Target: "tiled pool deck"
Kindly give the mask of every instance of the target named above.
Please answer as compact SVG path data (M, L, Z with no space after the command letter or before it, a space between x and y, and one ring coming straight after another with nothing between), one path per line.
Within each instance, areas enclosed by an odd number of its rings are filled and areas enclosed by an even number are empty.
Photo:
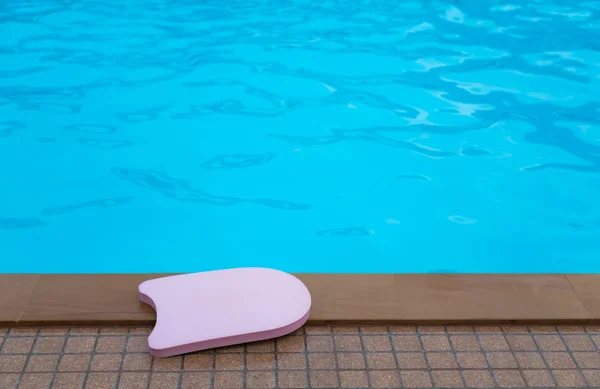
M473 388L508 387L563 388L600 387L600 326L502 326L475 327L471 326L368 326L364 327L324 326L309 326L281 339L163 359L154 359L148 354L147 341L148 327L54 328L0 328L0 389L171 389L280 388Z

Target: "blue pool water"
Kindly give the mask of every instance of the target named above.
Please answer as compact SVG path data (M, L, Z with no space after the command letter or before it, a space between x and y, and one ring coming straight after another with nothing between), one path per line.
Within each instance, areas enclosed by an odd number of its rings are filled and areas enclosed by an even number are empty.
M266 266L294 272L459 272L600 272L600 1L364 1L154 0L41 1L3 0L0 7L0 273L143 272L187 272L243 266Z

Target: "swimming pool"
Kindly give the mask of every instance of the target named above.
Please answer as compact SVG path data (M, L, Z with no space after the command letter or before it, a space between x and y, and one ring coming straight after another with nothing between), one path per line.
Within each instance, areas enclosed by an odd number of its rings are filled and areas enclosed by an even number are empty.
M481 272L600 272L600 104L600 2L533 1L529 2L433 1L240 1L226 5L220 1L6 1L0 7L0 273L115 273L186 272L245 266L266 266L292 272L374 273Z

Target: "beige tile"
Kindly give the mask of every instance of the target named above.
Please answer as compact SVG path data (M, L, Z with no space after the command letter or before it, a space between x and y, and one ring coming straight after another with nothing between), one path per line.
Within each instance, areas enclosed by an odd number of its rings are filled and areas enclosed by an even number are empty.
M254 371L246 373L246 388L251 389L266 389L275 388L275 374L272 372L267 372Z
M149 335L152 331L152 327L134 327L136 328L132 328L129 330L129 334L134 335Z
M118 373L114 372L103 372L101 373L97 372L89 373L86 380L85 389L113 389L116 385L118 378ZM163 387L160 389L168 389L167 387Z
M527 384L531 387L555 387L554 383L550 374L547 370L523 370L522 373Z
M347 326L334 326L332 331L336 334L358 334L359 332L359 327Z
M459 371L455 370L437 370L431 372L431 376L433 380L435 387L442 388L462 388L464 385Z
M0 323L5 323L10 324L15 323L20 320L26 303L30 297L37 282L39 275L35 274L27 275L5 274L0 274Z
M336 367L335 355L332 353L308 353L308 363L309 369L318 370L335 369Z
M191 389L210 388L211 382L211 373L207 372L184 372L182 378L181 385L181 389Z
M246 355L246 369L251 370L270 370L274 369L275 365L275 355L271 353L266 353L262 354L250 354Z
M570 335L563 335L563 338L569 350L574 351L596 351L596 347L587 335L574 335L568 334Z
M215 360L215 370L242 370L244 366L243 354L224 354L220 355L216 355Z
M451 335L450 339L452 347L455 351L479 351L481 348L478 340L475 336L469 335Z
M486 358L490 367L494 369L514 369L518 368L517 362L512 353L508 352L491 352L486 354Z
M451 347L447 336L439 335L424 335L420 337L425 351L450 351Z
M525 388L525 383L519 370L494 370L493 375L499 387L504 388Z
M476 333L483 334L500 334L503 332L501 327L495 326L475 326L474 328Z
M52 389L82 389L86 375L85 373L66 373L60 372L56 374L54 380L52 384Z
M2 354L26 354L30 352L32 348L34 341L34 337L14 337L5 339L2 350Z
M529 326L529 330L531 333L540 334L553 334L557 333L557 329L556 326L546 325L540 325L536 326Z
M278 352L303 352L305 348L304 347L304 340L302 336L287 336L282 338L277 339L276 343Z
M0 373L0 388L13 389L16 387L18 381L19 375L20 374L4 373Z
M120 370L122 359L122 354L95 354L92 360L91 371L116 371Z
M577 370L553 370L553 374L555 378L556 382L559 387L569 387L573 388L578 387L588 387L581 373Z
M65 353L91 353L94 349L96 341L96 337L87 337L81 336L83 337L71 337L67 338L65 349Z
M337 351L347 352L352 351L362 351L362 347L361 340L359 336L349 335L338 335L334 337L335 349Z
M306 359L304 354L296 353L277 353L277 363L278 369L285 370L293 370L304 369L307 367L306 363Z
M456 325L454 326L447 326L446 328L446 332L452 334L465 334L474 333L475 331L473 327L471 326L462 326Z
M362 326L364 327L360 327L360 332L364 334L377 335L375 334L387 335L389 331L387 327L385 326Z
M87 354L71 354L67 355L63 355L60 360L58 368L59 371L68 372L80 372L87 371L89 368L91 359L91 355Z
M600 333L600 325L586 325L585 328L586 332L590 334L596 334Z
M133 336L128 339L126 347L126 351L131 353L132 352L143 352L141 353L149 352L148 343L148 338L144 336Z
M149 389L178 389L180 378L180 373L157 372L153 372L150 377L150 384Z
M180 371L183 363L183 356L174 356L173 357L163 358L153 358L152 367L153 371Z
M560 336L556 335L534 335L534 339L537 344L539 349L543 351L565 351L566 347Z
M55 337L57 336L50 337L44 336L40 336L36 341L33 349L34 353L61 353L63 349L66 339L65 337L61 336Z
M455 355L449 352L431 352L426 354L427 356L427 361L431 369L457 369L458 367ZM421 355L420 353L415 355Z
M445 334L447 329L443 326L418 326L417 329L421 334Z
M123 361L123 370L128 371L132 371L147 370L151 369L152 359L149 354L125 354Z
M376 352L391 351L392 347L389 336L369 335L362 338L365 351L372 352Z
M515 351L537 351L537 347L533 340L533 338L529 335L506 335L506 339L511 349Z
M397 371L393 370L383 370L381 371L369 371L369 375L372 388L398 388L400 385L399 377Z
M100 336L97 341L96 348L96 353L122 353L125 349L125 345L127 340L125 336Z
M336 353L338 369L347 370L365 369L366 367L364 355L361 353Z
M432 387L432 383L430 379L429 375L427 371L415 371L405 370L400 372L400 374L403 386L407 388L427 388Z
M369 369L396 369L396 360L394 354L390 353L369 353L366 355L367 365Z
M394 325L389 327L389 329L390 333L395 334L416 334L418 329L414 326L406 325Z
M533 352L519 352L513 354L520 368L525 369L542 369L547 367L543 360L541 354Z
M503 335L480 335L479 340L484 350L489 351L509 351L509 346L505 339Z
M343 388L368 388L368 382L367 375L365 371L343 371L339 373L340 386Z
M69 332L70 335L79 336L87 335L90 336L94 336L94 337L99 334L99 328L95 327L91 327L81 326L83 327L79 327L71 328Z
M409 352L407 353L400 353L396 354L397 362L400 369L424 369L427 367L423 353L413 353Z
M398 336L393 336L392 338L395 351L419 351L423 350L421 343L419 339L416 335L402 335Z
M494 387L495 385L491 375L489 371L485 370L467 370L463 372L463 377L465 381L467 387L472 388L485 388Z
M487 369L488 365L483 353L471 352L457 352L456 356L459 366L464 369Z
M575 363L569 353L565 352L546 352L542 353L543 357L548 365L552 369L572 369L576 368Z
M600 354L596 352L574 352L572 354L576 362L581 368L586 369L600 369Z
M25 366L26 361L27 357L26 355L0 355L0 373L21 372Z
M585 328L584 326L566 325L559 325L558 327L557 325L557 330L561 333L565 334L580 333L585 333Z
M47 389L52 381L53 375L50 373L26 373L21 376L20 382L18 386L19 389Z
M214 389L235 389L242 388L243 384L243 380L242 373L236 372L216 372L214 379Z
M278 386L285 389L298 388L307 388L307 379L305 371L280 371L278 374Z
M333 352L333 342L331 336L319 335L314 336L308 335L306 339L307 348L309 352Z
M331 327L327 326L306 326L305 328L304 326L305 333L309 335L316 334L330 334L331 332Z
M11 328L10 331L9 335L11 336L18 337L31 337L35 336L39 333L39 329L34 327L17 327L15 328Z
M211 370L213 366L214 360L213 355L209 354L189 354L184 356L184 370Z
M123 372L120 376L118 387L118 389L146 389L148 385L150 378L150 374L145 372ZM190 388L186 388L182 384L182 389L192 389ZM208 387L208 385L204 387Z
M337 373L334 371L329 371L309 370L309 380L311 388L338 388L338 382Z
M275 342L272 340L269 340L265 341L251 343L246 345L246 349L247 353L273 352L275 349Z
M53 372L57 368L59 359L59 355L32 355L27 363L26 370L28 372Z
M109 335L107 336L114 335L125 335L129 333L129 328L125 327L104 327L100 329L100 334L103 335Z
M600 387L600 370L582 370L582 372L585 378L591 387Z
M216 353L242 353L244 350L244 345L230 345L232 346L220 347L215 349Z

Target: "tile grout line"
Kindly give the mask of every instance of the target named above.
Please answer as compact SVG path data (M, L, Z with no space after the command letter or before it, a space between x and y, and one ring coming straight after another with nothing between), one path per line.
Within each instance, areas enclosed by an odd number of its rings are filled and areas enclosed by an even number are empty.
M557 383L553 371L554 370L550 368L550 366L544 357L543 350L541 349L539 344L535 337L533 332L531 331L531 327L528 326L527 329L528 329L528 333L531 338L537 349L538 354L539 353L542 360L546 366L549 374L554 385L554 387L557 387Z
M37 329L36 333L33 337L33 341L30 349L28 353L27 354L24 366L21 372L20 372L18 380L16 386L17 388L21 386L23 375L27 374L27 367L30 361L34 351L34 346L37 341L37 339L39 335L39 329ZM50 382L47 387L49 388Z
M576 358L573 357L573 352L565 340L561 331L557 327L556 329L558 335L565 346L567 353L573 361L575 365L575 369L581 371L585 370L581 368ZM585 334L585 338L589 340L596 350L594 351L598 352L598 348L593 340L584 328ZM588 388L592 387L588 379L585 374L581 373L580 374Z

